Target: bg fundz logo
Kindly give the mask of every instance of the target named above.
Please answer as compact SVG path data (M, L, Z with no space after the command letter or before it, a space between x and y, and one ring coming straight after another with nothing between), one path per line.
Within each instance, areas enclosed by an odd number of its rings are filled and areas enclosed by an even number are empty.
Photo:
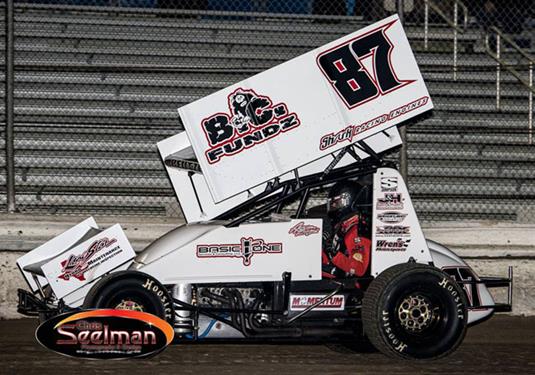
M350 109L363 104L379 96L384 95L414 82L416 80L402 80L398 79L391 62L391 53L394 47L385 32L398 20L395 20L389 23L336 47L332 48L318 56L317 63L324 74L345 104ZM373 71L369 71L362 62L365 58L371 58Z
M249 266L251 263L251 259L254 254L267 254L282 253L282 243L267 243L262 239L254 239L250 237L248 238L241 238L240 244L209 244L197 245L197 257L202 258L228 257L233 258L242 258L244 266Z
M217 113L202 120L201 125L210 147L205 153L207 160L210 164L217 163L222 157L234 155L263 142L300 125L300 121L296 113L290 113L285 103L274 104L269 97L256 94L253 90L238 88L228 96L228 102L230 113Z

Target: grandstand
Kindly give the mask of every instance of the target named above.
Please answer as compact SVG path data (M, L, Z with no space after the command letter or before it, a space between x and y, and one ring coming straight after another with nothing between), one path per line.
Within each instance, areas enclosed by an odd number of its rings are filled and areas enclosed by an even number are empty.
M15 154L17 208L23 212L69 214L148 214L174 216L181 215L156 149L156 142L177 132L181 127L177 112L178 107L360 28L368 23L357 17L345 18L254 13L222 14L216 12L58 6L18 4L15 10ZM535 147L528 143L528 91L506 70L501 73L501 106L496 110L496 62L486 53L481 29L472 24L458 38L457 79L453 80L452 28L442 23L429 25L427 49L422 25L407 23L406 30L435 104L434 116L408 129L409 182L416 209L424 220L490 220L535 221L526 211L535 209ZM518 57L507 51L503 57L514 63ZM0 48L4 49L4 26L2 18ZM5 185L5 173L0 176L0 185ZM0 204L5 205L5 194L0 197ZM4 146L3 126L0 147ZM6 165L2 152L0 165Z

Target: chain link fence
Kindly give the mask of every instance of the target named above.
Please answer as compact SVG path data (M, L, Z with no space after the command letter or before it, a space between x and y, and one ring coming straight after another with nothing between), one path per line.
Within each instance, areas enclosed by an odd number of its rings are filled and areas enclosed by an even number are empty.
M396 12L396 1L318 0L127 0L36 0L14 2L14 95L15 199L17 212L32 214L73 214L181 216L180 209L159 158L155 143L183 129L176 108L294 57ZM535 157L532 134L530 73L535 46L533 1L473 1L465 5L459 1L403 0L406 31L435 104L433 116L407 129L410 190L418 213L426 221L461 220L489 220L535 222ZM2 192L0 202L6 210L6 162L3 151L0 160ZM2 99L0 146L5 147L5 107ZM2 50L5 51L6 27L2 14ZM5 100L4 77L2 73L2 95ZM4 54L1 69L6 70ZM0 7L5 14L5 2Z

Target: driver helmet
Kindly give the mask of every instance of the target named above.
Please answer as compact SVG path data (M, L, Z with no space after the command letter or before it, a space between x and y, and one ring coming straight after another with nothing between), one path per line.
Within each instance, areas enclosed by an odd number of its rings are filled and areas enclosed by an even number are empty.
M344 182L339 182L332 186L329 192L327 202L327 212L330 218L334 220L339 220L344 218L355 211L360 204L362 193L367 190L365 186L353 181L342 181Z

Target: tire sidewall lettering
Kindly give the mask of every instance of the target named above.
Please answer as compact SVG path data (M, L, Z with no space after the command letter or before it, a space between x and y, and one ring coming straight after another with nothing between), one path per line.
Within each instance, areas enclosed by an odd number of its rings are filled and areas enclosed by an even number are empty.
M447 277L443 277L443 278L439 283L438 281L438 285L448 292L451 296L457 307L457 317L462 320L465 320L465 311L462 299L461 297L451 282Z
M141 284L142 287L150 292L156 297L160 300L163 306L166 320L172 321L173 315L172 303L169 298L167 290L157 282L153 279L147 277Z
M392 349L401 353L407 348L407 344L406 344L396 336L394 332L391 327L389 315L389 312L383 309L382 314L381 324L384 336L388 341Z

